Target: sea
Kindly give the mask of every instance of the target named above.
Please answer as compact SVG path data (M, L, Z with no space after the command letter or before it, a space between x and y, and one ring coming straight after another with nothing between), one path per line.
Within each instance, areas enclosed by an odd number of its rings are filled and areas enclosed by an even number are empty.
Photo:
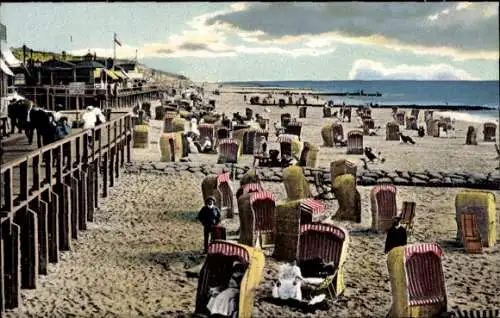
M362 91L366 94L379 92L383 95L379 97L371 96L321 96L321 98L334 101L335 105L344 103L354 105L363 105L371 103L382 105L447 105L485 107L489 109L439 112L446 116L451 116L458 120L464 120L474 122L498 121L500 116L500 104L499 81L421 81L399 80L382 80L378 81L262 81L240 82L227 82L222 84L244 87L269 87L310 90L314 93L349 93Z

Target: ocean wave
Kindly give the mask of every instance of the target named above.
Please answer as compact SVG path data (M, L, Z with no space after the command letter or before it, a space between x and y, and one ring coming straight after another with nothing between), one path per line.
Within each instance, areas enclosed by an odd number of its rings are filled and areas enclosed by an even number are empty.
M449 117L458 121L462 121L474 123L496 122L497 124L499 123L498 112L495 117L495 113L489 112L479 113L477 112L473 114L466 112L444 111L435 111L433 118L439 118L440 116L445 117Z

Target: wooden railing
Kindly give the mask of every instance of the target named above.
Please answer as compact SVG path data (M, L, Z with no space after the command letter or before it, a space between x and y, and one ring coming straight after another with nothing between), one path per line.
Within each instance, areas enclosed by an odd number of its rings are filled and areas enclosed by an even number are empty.
M18 308L20 301L20 289L36 289L38 275L47 275L48 263L58 263L59 251L67 251L71 249L71 241L78 238L78 232L87 229L87 222L92 222L95 210L98 206L99 184L102 183L102 198L107 196L108 188L113 186L114 182L126 160L130 162L131 156L132 128L130 114L124 113L117 118L89 130L73 135L32 152L24 157L2 165L1 172L2 193L0 204L0 313L7 309Z

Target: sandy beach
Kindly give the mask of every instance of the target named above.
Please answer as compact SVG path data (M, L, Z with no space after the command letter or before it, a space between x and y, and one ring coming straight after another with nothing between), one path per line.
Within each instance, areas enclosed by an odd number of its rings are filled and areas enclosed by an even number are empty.
M70 252L62 252L59 264L50 264L48 276L39 276L36 290L22 290L22 301L20 307L6 313L4 317L189 317L194 310L197 279L186 278L185 270L203 262L204 258L201 254L203 242L202 228L195 218L202 204L201 179L187 172L175 179L153 174L131 174L123 173L110 190L108 198L101 199L99 209L95 214L95 222L90 224L88 231L80 233ZM500 307L500 246L487 248L479 255L467 254L456 244L455 197L462 188L426 188L398 186L397 201L400 210L403 201L413 201L417 203L413 237L408 238L410 242L436 242L445 250L443 261L448 298L448 310L495 309ZM385 235L368 232L371 222L369 194L371 187L358 186L362 202L362 222L358 224L334 221L348 230L351 238L346 265L346 290L337 301L328 300L329 310L308 314L268 303L262 300L270 295L270 279L276 278L278 263L266 254L265 278L256 292L253 317L383 317L388 312L391 302L391 290L384 252ZM387 160L383 163L372 164L370 168L391 171L395 170L500 173L493 168L499 165L493 143L482 141L482 123L456 121L456 138L417 137L417 131L403 131L415 139L415 145L385 140L385 124L392 120L390 109L375 109L371 111L376 126L381 126L377 136L364 136L364 143ZM283 108L269 106L269 113L261 106L251 106L243 102L243 94L231 93L231 89L222 86L220 95L214 96L217 112L229 115L238 111L242 115L247 107L270 118L270 149L279 148L271 123L280 121L280 114L286 112L298 118L298 108L294 106ZM302 139L321 146L318 158L320 167L328 167L331 161L345 158L360 164L361 155L345 155L346 148L323 148L320 131L327 119L322 118L322 108L307 108L307 118L298 120L303 122ZM157 143L163 122L151 121L151 143L148 149L133 149L133 162L159 162L160 155ZM266 182L262 186L269 191L273 191L279 200L287 198L283 184ZM478 146L465 146L465 138L468 125L474 126L478 132ZM191 162L216 163L218 155L190 154ZM238 229L238 218L222 221L230 232ZM344 134L358 126L354 113L352 123L344 123ZM338 207L336 201L324 201L331 216ZM240 163L251 165L253 157L242 156ZM500 191L493 191L497 199L497 212L500 208ZM238 182L232 182L234 193L238 187Z

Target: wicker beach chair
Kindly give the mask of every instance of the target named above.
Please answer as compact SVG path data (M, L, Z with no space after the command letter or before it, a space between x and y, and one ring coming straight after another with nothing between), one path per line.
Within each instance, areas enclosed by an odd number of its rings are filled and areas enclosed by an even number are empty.
M234 317L243 318L252 317L254 294L256 288L259 284L263 277L265 257L262 251L251 247L222 240L218 240L210 244L205 261L200 273L196 295L195 314L209 315L207 305L210 298L209 292L210 288L222 286L226 286L232 274L232 266L235 261L242 263L246 268L243 281L240 286L240 291L236 300L237 308L237 313Z
M371 119L367 119L363 120L363 129L364 133L366 132L365 136L366 135L368 135L369 131L369 129L375 129L375 125L374 120L370 118Z
M287 134L296 135L300 141L301 137L302 123L303 122L293 121L286 126L285 130L285 134Z
M299 108L299 118L306 118L307 112L307 107L305 106L303 106Z
M361 154L361 156L364 152L363 143L363 132L358 130L353 130L348 132L347 139L347 154Z
M344 275L344 264L346 259L349 242L349 236L347 231L340 227L329 224L313 223L315 224L306 224L300 226L297 255L297 262L303 274L312 272L307 267L307 261L315 260L319 260L324 263L333 265L336 270L334 274L325 277L319 273L312 276L304 274L306 283L324 285L329 292L332 298L341 294L345 290Z
M177 114L176 112L168 111L167 110L164 114L163 121L163 133L170 133L174 131L173 126L173 121L175 117L176 119Z
M413 202L404 201L402 205L401 219L401 223L405 228L407 232L408 236L410 236L413 232L413 220L415 216L416 204L417 203Z
M332 125L332 129L333 141L334 145L336 145L339 143L335 141L341 140L342 142L344 139L344 135L343 128L342 124L338 123L333 123Z
M343 159L341 160L337 160L330 163L330 172L332 184L334 182L336 177L345 174L352 174L355 179L357 175L357 165L353 162L349 160Z
M280 145L280 154L282 158L285 155L292 156L292 144L294 137L291 137L295 135L280 134L282 135L278 136L278 142Z
M233 191L229 182L230 180L230 172L217 175L217 188L220 194L221 200L220 206L221 214L225 214L227 218L234 218L234 206Z
M465 249L467 253L472 253L477 254L482 253L482 243L480 234L478 228L476 219L476 215L467 213L460 215L460 222L462 230L462 240L464 244Z
M309 198L303 199L300 205L301 213L301 218L300 223L301 225L305 224L321 222L325 218L326 206L321 201Z
M245 108L245 112L246 120L248 120L248 121L252 120L253 114L253 110L249 108Z
M236 140L232 139L224 139L219 143L218 148L219 146L219 152L218 163L237 163L240 152L240 148L238 143Z
M283 113L285 114L281 114L280 118L281 120L281 128L282 126L285 130L291 120L291 114L287 113Z
M417 122L417 118L413 116L410 116L406 117L406 130L417 130L418 128Z
M391 283L392 297L392 305L388 317L440 317L438 316L447 310L447 297L443 267L442 263L443 251L437 244L421 243L396 247L391 250L388 255L387 260L388 269Z
M463 214L474 214L476 218L476 222L478 227L483 246L488 247L495 245L497 236L496 231L496 198L492 192L475 190L464 190L457 194L455 202L457 229L457 238L460 242L463 236L462 233L462 225L460 221L460 216Z
M399 126L397 123L393 122L390 122L386 124L386 140L394 141L398 141L400 140L399 131Z
M158 145L159 145L160 152L161 156L160 161L163 162L173 162L180 158L182 154L183 145L182 142L182 133L165 133L160 136Z
M404 125L405 123L405 112L403 111L398 111L395 116L395 119L399 126L400 125Z
M487 142L493 141L494 142L496 138L496 130L497 126L495 123L487 122L489 123L484 123L483 127L483 131L484 141Z
M395 185L389 184L381 184L373 187L370 193L371 208L372 220L372 229L376 231L384 231L388 230L391 226L393 222L393 217L397 215L396 195L397 189Z
M231 130L226 127L221 127L217 129L217 134L216 132L217 137L217 141L218 140L226 139L231 137Z
M198 127L198 129L200 133L200 140L204 140L205 137L209 137L208 138L213 146L214 148L215 146L215 142L214 144L215 138L215 128L214 124L200 124Z
M259 192L255 192L250 195L250 204L254 219L253 226L254 237L259 237L260 246L264 248L274 244L274 240L276 223L275 217L276 211L276 200L274 195L272 192L263 191Z

